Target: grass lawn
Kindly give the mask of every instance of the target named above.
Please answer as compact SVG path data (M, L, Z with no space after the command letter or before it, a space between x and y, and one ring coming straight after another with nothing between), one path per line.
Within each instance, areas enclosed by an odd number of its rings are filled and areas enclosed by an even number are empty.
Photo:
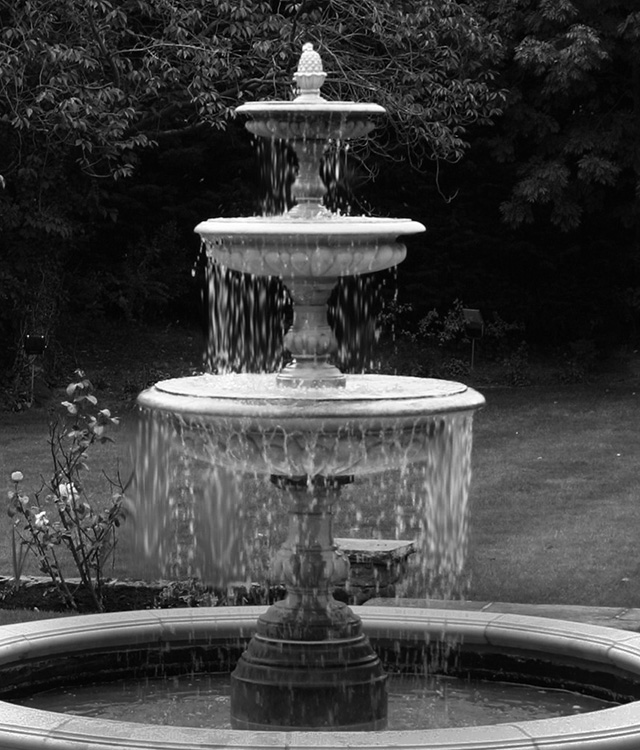
M640 558L637 551L640 528L640 388L633 384L611 388L602 385L553 388L530 388L486 392L488 405L476 418L469 567L472 578L469 599L613 606L640 606Z
M471 583L467 598L479 600L640 607L640 561L637 553L640 528L640 380L627 379L614 385L538 386L510 389L483 389L488 405L475 416L474 467L471 495L471 527L468 566ZM10 487L9 474L19 468L25 475L25 490L32 491L39 485L38 476L47 473L46 410L35 409L21 413L0 413L0 486ZM129 465L128 438L135 420L129 403L115 403L123 400L122 392L112 387L105 394L97 393L102 405L125 417L115 445L95 453L90 472L98 490L101 470L113 473L119 464L125 473ZM0 574L12 574L7 516L0 523ZM356 487L343 495L346 504L358 505L367 520L367 492ZM125 578L132 570L130 551L124 543L113 574ZM336 532L345 535L352 529L357 508L340 510ZM376 516L361 525L363 535L376 535ZM89 363L85 364L88 376L99 382ZM162 373L174 374L169 363L163 363ZM128 362L129 372L134 372L138 364L133 360ZM110 381L109 373L100 372L100 378ZM171 360L171 346L164 356Z

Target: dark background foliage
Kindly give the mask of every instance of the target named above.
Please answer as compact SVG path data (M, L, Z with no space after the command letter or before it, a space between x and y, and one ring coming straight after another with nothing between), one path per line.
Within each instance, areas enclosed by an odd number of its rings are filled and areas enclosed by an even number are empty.
M404 330L415 331L433 307L444 314L458 300L509 323L518 323L530 345L555 347L586 339L599 349L622 343L637 345L640 316L640 14L633 0L435 0L429 3L385 0L230 3L218 0L0 0L0 337L2 378L8 387L17 387L25 375L24 335L45 335L51 353L72 329L95 330L129 321L201 323L204 319L202 260L193 227L205 217L255 214L263 209L265 181L248 134L233 113L236 104L263 98L291 98L291 77L303 41L315 42L329 74L324 96L383 103L390 117L365 144L353 144L343 165L347 181L331 193L339 205L360 213L410 217L426 223L429 233L409 241L409 257L394 275L369 285L383 301L393 300Z

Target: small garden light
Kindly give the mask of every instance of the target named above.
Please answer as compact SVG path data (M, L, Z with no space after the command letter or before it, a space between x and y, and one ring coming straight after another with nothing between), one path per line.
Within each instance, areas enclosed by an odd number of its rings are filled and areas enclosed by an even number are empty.
M24 349L26 354L30 356L35 356L43 354L46 347L46 340L44 335L26 334L24 340Z
M46 339L44 335L29 334L25 334L23 346L25 352L31 359L31 390L29 404L30 406L33 402L35 374L35 357L43 354L46 348Z
M464 319L465 332L471 340L471 369L474 370L475 358L475 341L484 335L484 321L479 309L468 309L466 308L462 310Z

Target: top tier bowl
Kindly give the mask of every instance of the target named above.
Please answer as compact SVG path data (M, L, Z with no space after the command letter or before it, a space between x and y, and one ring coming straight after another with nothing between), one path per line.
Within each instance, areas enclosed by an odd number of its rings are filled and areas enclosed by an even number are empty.
M376 104L345 101L328 101L319 96L313 100L299 98L293 101L271 101L247 103L238 107L235 112L250 117L245 127L255 135L267 138L275 138L289 141L310 139L323 141L356 139L367 135L374 127L374 119L385 114L384 108Z

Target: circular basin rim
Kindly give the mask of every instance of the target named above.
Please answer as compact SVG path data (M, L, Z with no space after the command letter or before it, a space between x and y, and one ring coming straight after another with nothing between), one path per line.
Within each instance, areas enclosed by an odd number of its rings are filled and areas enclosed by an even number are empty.
M70 750L136 748L179 750L202 747L297 748L308 750L326 748L327 734L300 731L282 732L259 732L165 727L59 715L0 702L3 717L0 721L0 745L8 750L26 748L33 750L64 746ZM557 744L565 750L578 750L590 742L601 743L611 750L640 746L640 718L637 705L632 703L578 716L480 727L432 730L389 731L377 733L331 732L331 747L370 749L385 747L439 750L464 750L472 740L474 750L512 750ZM504 637L530 647L537 642L567 643L576 639L582 644L586 660L592 654L601 661L603 652L631 654L640 681L640 635L621 630L539 617L466 611L385 607L358 607L366 632L374 637L382 629L387 635L407 631L440 632L443 628L477 638ZM80 633L89 633L97 646L114 631L133 639L138 630L158 631L158 636L190 627L211 625L247 627L266 607L202 608L198 610L145 611L92 615L11 625L0 628L2 662L4 666L23 657L25 648L38 643L54 653L72 649Z

